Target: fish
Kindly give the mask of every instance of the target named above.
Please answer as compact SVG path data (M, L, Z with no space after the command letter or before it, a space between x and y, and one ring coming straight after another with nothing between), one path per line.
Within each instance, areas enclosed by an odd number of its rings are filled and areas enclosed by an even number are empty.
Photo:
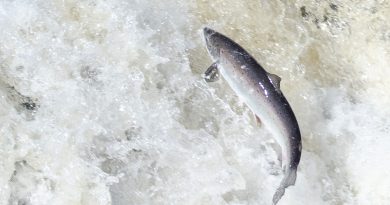
M203 30L204 38L208 52L213 61L212 65L207 69L203 76L206 82L215 82L222 76L231 88L256 116L257 121L260 121L272 135L281 148L283 178L273 196L272 203L276 205L285 193L285 189L295 184L297 176L297 171L301 156L302 146L300 129L296 118L292 109L280 88L281 77L268 72L240 45L224 35L206 27Z

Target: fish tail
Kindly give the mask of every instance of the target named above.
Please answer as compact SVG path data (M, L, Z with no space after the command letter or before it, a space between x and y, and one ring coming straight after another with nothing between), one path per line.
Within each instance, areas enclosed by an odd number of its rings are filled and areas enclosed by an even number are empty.
M296 180L297 174L297 170L295 169L288 169L288 170L284 177L282 181L283 184L285 184L285 188L287 188L289 186L294 185Z
M285 193L285 189L290 186L295 184L297 174L296 173L296 169L289 169L283 178L283 179L280 185L276 191L273 197L273 205L276 205L281 198L284 194Z

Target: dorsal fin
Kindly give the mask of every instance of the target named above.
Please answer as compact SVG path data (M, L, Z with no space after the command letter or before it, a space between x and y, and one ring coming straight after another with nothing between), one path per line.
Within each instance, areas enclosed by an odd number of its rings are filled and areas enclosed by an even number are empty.
M280 91L280 84L281 78L278 76L274 74L268 73L267 74L267 75L272 84L279 93Z

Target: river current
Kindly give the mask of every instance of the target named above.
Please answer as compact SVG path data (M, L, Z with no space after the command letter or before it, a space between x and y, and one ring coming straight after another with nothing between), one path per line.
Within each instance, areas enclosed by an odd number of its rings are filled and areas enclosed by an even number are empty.
M213 1L197 0L51 0L1 0L0 5L0 205L149 205L269 205L282 177L277 144L265 127L257 125L252 113L223 80L207 84L202 78L202 74L212 62L206 50L202 34L203 27L208 26L230 37L247 49L268 71L282 77L281 88L295 112L302 134L303 151L296 184L287 189L279 205L347 205L388 204L390 200L390 93L390 1L382 0L258 0L254 1L218 0Z

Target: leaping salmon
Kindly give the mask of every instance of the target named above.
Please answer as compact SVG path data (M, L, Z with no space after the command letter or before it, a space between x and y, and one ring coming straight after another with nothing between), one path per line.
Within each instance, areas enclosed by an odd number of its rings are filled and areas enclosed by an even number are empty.
M280 89L280 84L281 78L276 75L269 73L246 51L239 45L227 37L207 27L203 31L208 51L214 63L207 69L204 75L206 82L212 82L218 80L220 73L230 86L235 92L255 114L257 119L260 119L265 126L271 133L282 149L282 168L284 175L282 180L273 197L273 204L276 205L284 194L287 187L295 184L297 172L297 168L301 157L301 136L299 126L295 116L289 104Z

